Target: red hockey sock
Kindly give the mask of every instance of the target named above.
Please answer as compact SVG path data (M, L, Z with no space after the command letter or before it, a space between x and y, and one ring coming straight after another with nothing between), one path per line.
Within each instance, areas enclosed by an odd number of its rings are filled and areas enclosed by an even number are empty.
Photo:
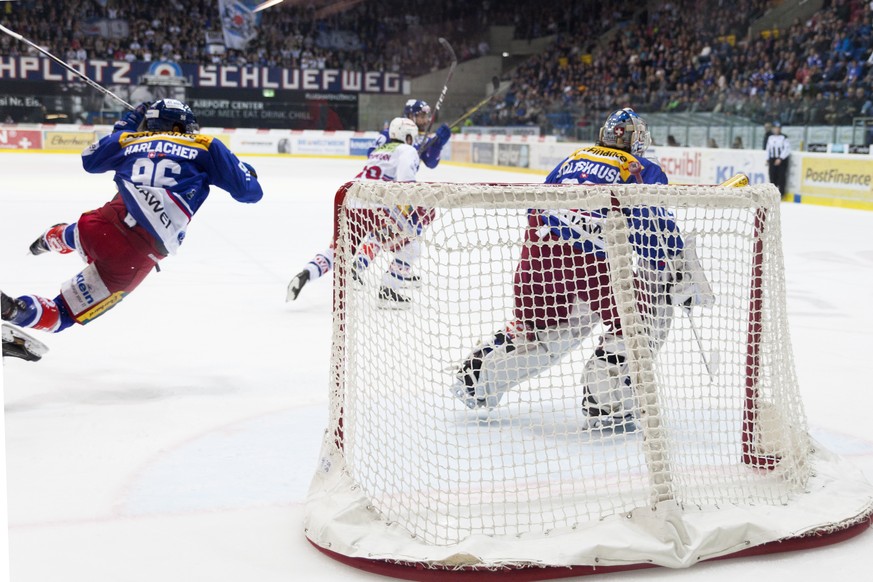
M67 224L60 224L52 227L45 233L44 238L49 248L53 251L62 254L67 254L73 252L74 249L65 242L64 234Z

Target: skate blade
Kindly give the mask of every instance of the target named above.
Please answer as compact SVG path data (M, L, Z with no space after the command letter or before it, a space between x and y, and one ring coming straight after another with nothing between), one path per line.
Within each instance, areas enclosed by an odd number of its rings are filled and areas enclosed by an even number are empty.
M377 299L377 306L379 309L393 311L403 311L410 310L412 306L412 301L405 302L393 301L391 300Z
M2 352L4 357L14 357L30 361L39 361L48 351L48 346L18 328L6 323L2 323Z

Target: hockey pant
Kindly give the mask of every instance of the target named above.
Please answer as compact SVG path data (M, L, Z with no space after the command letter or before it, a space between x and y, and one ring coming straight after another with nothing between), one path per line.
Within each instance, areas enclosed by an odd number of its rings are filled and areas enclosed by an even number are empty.
M98 317L116 305L129 293L134 290L167 254L148 232L130 218L120 197L116 197L101 208L83 214L75 225L70 225L74 230L73 237L64 237L88 264L79 274L62 284L60 294L52 300L34 295L20 296L28 308L16 325L58 333L76 323L85 324ZM61 253L69 249L51 249Z

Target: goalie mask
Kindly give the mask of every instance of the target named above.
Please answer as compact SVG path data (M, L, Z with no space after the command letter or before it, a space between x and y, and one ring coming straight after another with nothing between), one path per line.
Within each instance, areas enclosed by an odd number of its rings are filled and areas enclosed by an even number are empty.
M600 131L599 140L599 145L624 150L636 156L642 156L651 143L651 138L647 128L647 123L635 112L630 108L624 108L613 113L609 116Z
M149 131L173 131L183 133L197 133L200 128L192 111L187 105L176 99L162 99L152 104L145 113L146 127Z
M421 100L409 99L406 103L404 107L403 113L405 117L414 121L420 131L424 131L430 122L431 112L431 108L426 102Z
M392 120L388 128L389 139L399 141L408 145L413 145L414 141L418 134L418 126L411 120L403 117L399 117Z

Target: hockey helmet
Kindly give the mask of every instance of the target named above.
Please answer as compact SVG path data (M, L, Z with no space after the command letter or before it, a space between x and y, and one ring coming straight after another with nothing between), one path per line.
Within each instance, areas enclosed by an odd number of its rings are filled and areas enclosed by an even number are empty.
M415 139L418 134L418 127L412 120L404 117L393 118L389 125L388 133L391 140L396 140L409 145L413 145Z
M648 131L646 122L635 112L630 108L625 108L611 113L600 130L599 139L599 145L623 150L638 156L643 155L651 143L651 137Z
M431 116L431 108L426 102L421 100L409 99L404 106L404 116L414 121L418 127L419 131L425 131L430 122Z
M430 106L426 102L421 100L410 99L405 103L403 114L408 118L412 118L412 116L417 115L423 112L428 115L430 114L431 110Z
M146 127L149 131L178 131L182 133L197 133L200 128L192 111L187 105L176 99L162 99L152 104L145 113Z

